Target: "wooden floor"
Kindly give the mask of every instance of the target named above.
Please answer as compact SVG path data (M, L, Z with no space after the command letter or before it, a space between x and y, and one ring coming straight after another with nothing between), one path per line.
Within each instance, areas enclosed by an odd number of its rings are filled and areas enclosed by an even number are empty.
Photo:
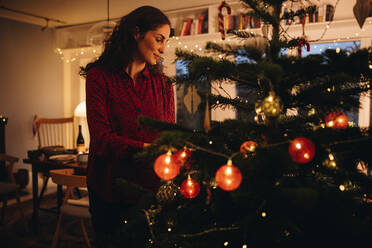
M26 232L16 204L12 204L13 200L10 201L6 213L5 221L0 227L0 232L1 248L45 248L50 247L55 230L57 221L57 214L44 211L40 211L40 229L38 234L34 234L31 221L32 213L32 202L31 193L25 188L21 199L23 209L25 213L29 230L30 231ZM65 248L78 248L85 247L82 234L78 220L76 218L65 216L63 219L62 230L58 244L58 247ZM48 188L48 193L45 197L41 205L45 208L51 208L56 206L57 201L55 191L52 186ZM94 247L92 226L90 221L86 221L86 226L89 237L91 241L92 247Z

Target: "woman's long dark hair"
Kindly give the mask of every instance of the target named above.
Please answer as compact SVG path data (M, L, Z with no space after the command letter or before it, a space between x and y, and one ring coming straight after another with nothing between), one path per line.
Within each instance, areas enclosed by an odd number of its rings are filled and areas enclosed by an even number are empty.
M162 11L157 8L149 6L143 6L134 10L120 20L120 24L115 27L109 39L105 43L105 47L103 52L97 60L89 64L84 68L83 66L80 71L80 75L85 76L90 69L97 66L102 67L109 72L113 73L121 71L132 61L134 51L137 49L137 43L134 37L135 32L139 32L140 36L144 37L145 33L149 31L154 30L160 26L166 24L170 26L170 22L167 16ZM149 67L153 71L161 72L161 65L157 64Z

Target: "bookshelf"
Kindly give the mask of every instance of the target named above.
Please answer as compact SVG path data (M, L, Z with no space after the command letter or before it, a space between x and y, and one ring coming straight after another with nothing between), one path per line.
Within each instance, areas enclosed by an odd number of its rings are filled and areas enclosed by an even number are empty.
M186 10L181 11L171 11L166 13L169 18L171 22L171 25L174 30L174 36L186 36L204 34L208 33L209 29L208 23L209 23L208 17L209 15L208 7L202 7L200 8L194 8Z
M165 13L169 18L171 22L171 25L174 30L174 35L181 37L210 34L218 33L218 4L211 4L207 5L204 5L192 8L182 9L177 10L165 11ZM232 13L243 13L242 5L238 2L228 2L232 9ZM225 27L232 27L231 25L236 22L232 22L232 14L229 18L226 13L226 9L223 9L222 13L224 14L226 23Z
M218 33L218 4L216 3L191 8L165 11L171 22L171 25L174 30L174 35L178 37L198 36L208 34L214 34ZM223 8L222 13L224 17L224 22L225 32L230 29L237 30L250 30L255 32L259 32L263 24L259 19L248 14L249 9L245 8L241 2L237 1L226 1L231 8L231 15L227 15L227 10ZM305 24L327 23L331 21L336 21L354 18L353 16L349 16L346 18L342 14L335 17L335 1L319 1L318 5L313 5L315 10L311 15L307 14L305 18ZM307 8L311 6L303 6L298 3L293 3L287 2L282 9L282 14L287 13L292 14ZM283 27L291 25L300 25L300 19L296 17L293 21L282 20L281 25Z

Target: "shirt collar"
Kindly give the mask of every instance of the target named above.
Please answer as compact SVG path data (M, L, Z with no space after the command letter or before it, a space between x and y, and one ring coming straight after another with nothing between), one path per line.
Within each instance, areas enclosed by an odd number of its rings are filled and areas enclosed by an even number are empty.
M148 65L146 63L145 67L141 72L142 75L147 79L151 78L150 77L150 70Z
M146 63L145 67L140 73L144 78L149 79L150 77L150 73L151 75L150 71L148 63L147 65ZM123 70L120 74L125 75L128 77L130 76Z

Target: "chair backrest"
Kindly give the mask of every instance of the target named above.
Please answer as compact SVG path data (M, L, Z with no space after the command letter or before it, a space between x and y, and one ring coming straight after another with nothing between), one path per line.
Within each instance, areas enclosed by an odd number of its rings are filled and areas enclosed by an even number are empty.
M6 154L0 153L0 161L6 162L5 163L8 175L8 181L12 183L15 183L15 179L13 173L14 163L18 162L20 160L16 157L14 157Z
M66 169L58 169L50 170L50 175L52 179L53 182L59 185L66 186L67 186L64 199L63 204L67 203L73 195L73 188L80 187L87 187L86 178L86 176L76 175L74 175L74 169L70 168ZM76 204L75 202L75 205L80 205L81 207L81 204ZM90 204L88 204L83 205L86 206Z
M86 180L86 176L76 175L74 175L74 169L70 168L68 169L60 169L50 170L50 175L52 179L53 182L60 185L64 185L70 187L87 187Z
M39 144L38 147L39 149L44 147L53 146L63 146L67 149L71 149L75 148L75 138L74 121L74 117L60 118L42 118L35 116L33 124L34 133L37 135Z

